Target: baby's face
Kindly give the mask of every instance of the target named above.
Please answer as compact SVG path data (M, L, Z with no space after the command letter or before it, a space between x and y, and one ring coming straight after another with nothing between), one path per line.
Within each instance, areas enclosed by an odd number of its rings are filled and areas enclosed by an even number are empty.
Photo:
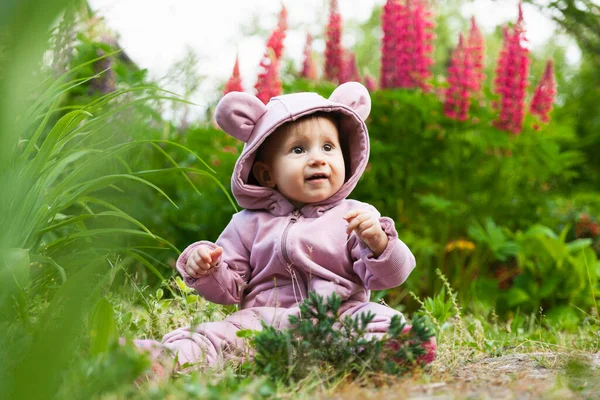
M278 135L269 147L268 161L262 163L267 174L258 178L263 186L275 188L293 204L297 207L325 200L333 195L342 187L345 177L345 170L344 159L337 129L334 123L327 118L318 117L302 120L290 129L283 135ZM261 179L269 175L268 179Z

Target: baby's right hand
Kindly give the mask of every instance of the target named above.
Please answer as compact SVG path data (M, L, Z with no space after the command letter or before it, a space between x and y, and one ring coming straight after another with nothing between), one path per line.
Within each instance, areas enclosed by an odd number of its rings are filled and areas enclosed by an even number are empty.
M185 267L185 272L193 278L199 278L213 272L223 252L223 247L218 247L212 250L207 246L201 245L191 253Z

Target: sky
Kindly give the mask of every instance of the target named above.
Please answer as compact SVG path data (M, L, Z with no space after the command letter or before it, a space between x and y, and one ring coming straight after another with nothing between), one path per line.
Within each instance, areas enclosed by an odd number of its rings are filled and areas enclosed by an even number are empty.
M236 54L239 54L241 76L245 89L250 91L255 82L259 64L264 52L267 37L245 36L242 29L255 17L267 32L276 27L276 19L282 3L287 7L289 28L285 41L284 58L291 59L299 66L302 61L302 55L307 30L316 35L326 25L329 0L106 0L89 0L90 5L104 20L109 29L117 32L120 44L126 52L140 67L148 69L151 78L156 79L163 77L174 63L183 58L188 48L193 49L199 56L198 74L206 76L196 97L192 99L197 105L203 106L203 93L214 92L231 74ZM497 26L516 19L518 0L477 0L463 5L462 14L468 19L474 14L483 32L490 32ZM539 46L551 39L557 40L554 31L554 23L532 6L525 4L523 9L527 26L527 37L532 48ZM374 6L384 4L386 0L338 0L342 21L365 21L369 17ZM567 55L574 63L581 55L573 43ZM324 51L324 43L315 42L313 48L317 51ZM353 38L345 36L342 43L345 47L351 44Z

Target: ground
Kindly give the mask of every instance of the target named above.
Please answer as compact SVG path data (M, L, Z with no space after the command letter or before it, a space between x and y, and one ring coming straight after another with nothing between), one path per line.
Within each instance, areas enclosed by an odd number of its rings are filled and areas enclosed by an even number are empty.
M340 399L376 399L399 398L424 399L479 399L483 398L506 399L536 399L540 398L567 399L587 399L600 398L600 354L537 352L535 353L518 353L494 357L485 357L460 363L450 370L438 365L429 373L419 374L387 382L378 389L358 383L343 384L321 398Z

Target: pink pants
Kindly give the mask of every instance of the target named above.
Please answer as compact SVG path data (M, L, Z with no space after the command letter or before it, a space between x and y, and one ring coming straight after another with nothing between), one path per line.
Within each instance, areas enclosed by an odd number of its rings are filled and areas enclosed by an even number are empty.
M285 329L289 327L288 316L300 313L298 308L254 307L238 311L219 322L209 322L190 327L181 328L165 335L160 343L153 340L135 340L136 346L142 349L148 350L154 359L166 349L177 357L178 368L187 364L199 364L213 366L227 359L240 354L248 354L249 350L244 339L235 336L239 330L248 329L258 331L262 329L261 321L278 329ZM366 329L369 336L381 336L387 332L392 316L398 315L405 321L401 313L389 307L376 303L365 303L349 301L341 305L341 319L348 317L357 317L361 314L370 312L376 315Z

